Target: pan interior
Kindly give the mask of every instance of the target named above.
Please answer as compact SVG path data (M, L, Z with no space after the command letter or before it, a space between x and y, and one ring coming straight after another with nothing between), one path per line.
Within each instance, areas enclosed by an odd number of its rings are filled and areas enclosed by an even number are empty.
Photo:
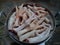
M49 35L53 30L54 25L53 24L53 19L49 13L46 17L50 20L52 28L53 29L49 31L51 32L48 31L45 32L47 33L48 32L48 35L44 38L42 38L42 40L40 42L44 40L48 37L49 37ZM12 12L14 13L9 17L8 24L8 28L9 30L9 26L11 22L11 19L13 22L12 18L13 20L13 15L14 17L16 12ZM18 36L17 37L14 33L10 32L9 32L11 36L14 36L12 37L19 41ZM34 42L37 43L39 42ZM24 41L24 43L25 43L25 42Z

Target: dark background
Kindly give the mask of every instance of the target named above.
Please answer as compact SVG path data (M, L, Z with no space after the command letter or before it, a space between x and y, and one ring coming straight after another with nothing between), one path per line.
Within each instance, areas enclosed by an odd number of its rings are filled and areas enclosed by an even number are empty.
M49 8L49 10L55 15L59 10L60 12L60 0L0 0L0 12L3 11L4 11L6 15L10 12L13 8L14 7L17 5L22 4L20 3L30 2L39 3L43 5L48 8ZM4 17L3 14L0 18L0 45L6 45L7 42L7 45L19 45L13 41L13 40L9 38L4 28L5 20L6 22L6 17ZM57 27L52 38L47 42L46 41L46 45L60 45L60 26L58 27Z

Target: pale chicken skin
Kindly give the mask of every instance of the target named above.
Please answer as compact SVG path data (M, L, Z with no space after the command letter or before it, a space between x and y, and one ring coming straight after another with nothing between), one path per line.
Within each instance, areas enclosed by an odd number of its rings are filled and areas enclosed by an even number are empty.
M39 7L33 6L33 7L29 5L26 7L22 6L25 5L23 4L20 6L16 6L16 12L13 13L14 16L12 17L11 15L9 22L8 29L10 30L14 30L17 34L18 38L19 36L19 41L25 42L32 43L40 42L42 38L43 41L45 38L43 38L48 36L44 35L45 34L49 35L49 33L52 27L51 26L50 21L46 16L49 14L46 10L45 12L45 8L41 7ZM36 15L36 13L37 13L37 14ZM13 20L12 21L12 19L13 19ZM47 31L47 32L46 33L46 31ZM28 41L27 42L27 40L28 40ZM37 41L36 42L36 40L37 40Z

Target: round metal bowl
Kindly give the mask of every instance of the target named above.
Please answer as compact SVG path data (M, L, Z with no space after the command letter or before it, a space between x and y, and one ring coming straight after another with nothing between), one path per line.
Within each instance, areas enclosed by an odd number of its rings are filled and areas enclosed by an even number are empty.
M24 3L24 7L25 6L29 5L34 6L32 5L44 7L46 11L48 11L49 14L52 20L53 29L50 33L48 37L44 40L40 42L36 43L27 43L19 41L17 37L11 32L8 30L8 23L9 19L12 14L12 13L16 11L16 9L14 7L13 9L8 15L6 22L6 29L8 34L12 39L13 40L19 44L29 45L33 45L31 44L35 45L48 41L52 36L54 32L56 27L55 18L49 9L45 7L39 3Z

